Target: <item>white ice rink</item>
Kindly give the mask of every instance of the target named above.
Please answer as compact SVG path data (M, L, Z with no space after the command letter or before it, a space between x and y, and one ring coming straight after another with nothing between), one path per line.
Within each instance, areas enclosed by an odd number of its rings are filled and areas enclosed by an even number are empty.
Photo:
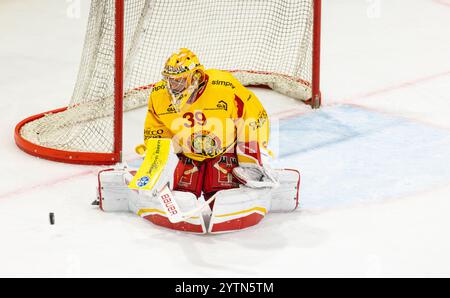
M272 115L275 126L273 144L279 157L276 165L300 168L302 173L301 208L292 214L269 214L259 226L239 233L211 236L195 236L158 228L132 214L106 214L89 204L95 199L96 172L102 167L77 166L55 163L31 157L18 149L12 140L15 124L28 116L64 106L68 103L76 78L90 2L81 0L80 15L69 9L74 1L48 0L0 0L0 160L2 167L0 183L0 276L76 276L208 277L417 276L450 276L450 0L325 0L323 4L322 73L323 108L314 112L302 104L268 90L254 89ZM133 148L141 139L145 108L125 114L125 159L134 159ZM48 212L56 213L56 225L49 225Z

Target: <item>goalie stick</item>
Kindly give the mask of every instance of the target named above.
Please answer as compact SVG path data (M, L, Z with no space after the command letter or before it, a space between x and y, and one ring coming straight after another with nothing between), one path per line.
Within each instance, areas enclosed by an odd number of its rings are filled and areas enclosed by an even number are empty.
M186 212L182 212L180 208L176 202L175 198L170 188L168 183L158 192L157 196L161 203L167 215L170 222L175 223L181 222L186 220L192 217L196 214L201 212L205 207L215 200L215 196L213 196L209 199L203 203L198 207Z
M172 175L171 164L176 164L170 158L174 156L171 150L171 140L167 139L152 139L147 141L145 145L141 145L136 148L137 153L145 156L142 164L130 183L129 188L139 190L150 196L157 196L170 222L177 223L185 220L200 212L210 203L216 198L214 196L196 208L187 212L182 212L170 188L170 181L164 180L166 176Z

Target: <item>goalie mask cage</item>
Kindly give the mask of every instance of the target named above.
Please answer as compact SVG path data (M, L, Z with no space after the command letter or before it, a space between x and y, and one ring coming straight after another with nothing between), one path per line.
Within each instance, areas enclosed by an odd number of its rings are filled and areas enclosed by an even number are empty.
M122 112L146 105L153 84L161 79L161 71L168 56L180 48L186 47L196 53L205 67L231 71L245 86L267 86L276 91L318 107L321 101L319 84L320 72L320 34L321 0L109 0L92 0L81 64L72 99L67 107L33 116L20 122L15 128L15 141L19 148L32 155L55 161L83 164L113 164L121 161L122 141Z

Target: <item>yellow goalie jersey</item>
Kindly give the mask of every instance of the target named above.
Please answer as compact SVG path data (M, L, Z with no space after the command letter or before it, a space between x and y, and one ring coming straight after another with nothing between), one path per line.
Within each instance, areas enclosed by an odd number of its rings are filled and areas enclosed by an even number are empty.
M261 148L267 149L269 134L269 121L267 113L255 94L246 88L228 72L211 69L205 71L205 80L200 85L196 94L179 111L172 105L171 96L167 90L165 81L161 81L155 85L150 96L145 124L144 136L145 140L153 138L172 138L176 153L181 153L189 158L200 161L220 155L226 152L237 152L239 163L260 163L259 152Z

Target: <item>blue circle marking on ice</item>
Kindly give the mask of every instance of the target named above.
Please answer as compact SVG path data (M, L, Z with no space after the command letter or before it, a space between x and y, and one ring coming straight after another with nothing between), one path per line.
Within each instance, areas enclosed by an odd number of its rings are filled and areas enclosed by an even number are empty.
M149 183L150 179L148 176L145 176L141 178L136 182L138 183L136 183L138 187L143 187L147 185Z

